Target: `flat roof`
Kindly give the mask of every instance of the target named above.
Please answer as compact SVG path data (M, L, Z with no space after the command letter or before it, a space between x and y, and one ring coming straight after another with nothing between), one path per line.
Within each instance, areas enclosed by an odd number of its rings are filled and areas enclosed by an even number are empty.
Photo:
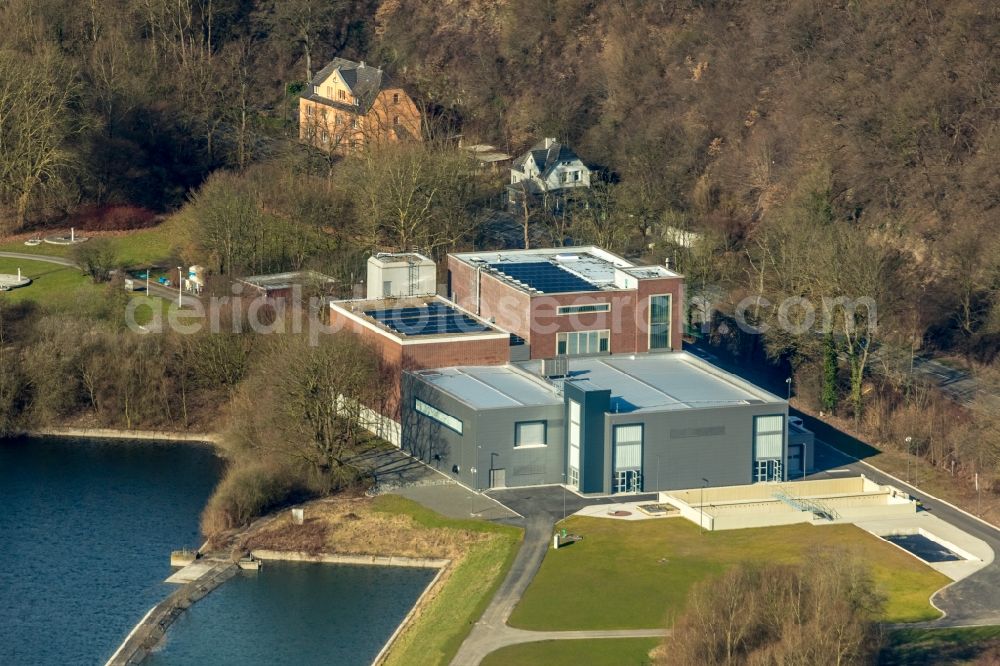
M661 266L637 266L628 260L595 246L572 247L458 253L451 255L470 266L480 267L510 284L530 293L567 293L619 289L616 285L616 271L622 271L638 279L681 276Z
M542 406L562 403L562 387L567 380L592 389L608 389L611 393L611 413L674 411L728 406L761 404L784 405L783 399L685 352L666 353L567 358L568 376L564 379L547 380L541 377L541 361L493 366L454 367L418 372L419 376L461 401L480 409L521 406Z
M491 326L484 321L478 320L446 303L435 301L421 305L413 306L400 306L387 309L377 309L365 310L364 314L399 334L409 336L467 333L479 333L491 330Z
M456 338L475 335L494 337L509 337L508 333L498 329L490 323L437 296L420 296L380 299L367 299L332 301L330 307L345 313L369 328L393 338L412 341L437 336Z
M567 365L568 375L564 381L586 381L590 387L609 389L611 393L611 411L618 413L693 409L752 404L784 404L783 400L776 396L685 352L570 358ZM541 371L541 362L532 362L521 367L536 373Z
M282 273L257 275L239 278L238 281L268 290L283 289L296 285L301 285L307 283L335 283L336 279L314 271L298 271Z
M561 396L548 384L510 365L496 366L473 366L451 367L414 372L417 376L462 402L476 409L489 409L528 406L559 405L563 402Z

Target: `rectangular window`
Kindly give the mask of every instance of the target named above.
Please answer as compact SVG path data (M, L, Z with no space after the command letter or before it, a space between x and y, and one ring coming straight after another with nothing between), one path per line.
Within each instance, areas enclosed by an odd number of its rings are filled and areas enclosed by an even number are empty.
M346 92L342 89L337 91L337 98L340 100L345 100L346 98ZM331 98L332 100L332 95Z
M361 125L360 119L356 117L352 119L352 128L355 129L359 129Z
M399 126L400 124L400 118L398 115L393 117L393 125L395 126Z
M333 99L333 92L334 88L330 86L326 86L326 97L329 99Z
M616 471L629 470L641 470L642 464L643 424L639 424L614 426L614 463Z
M649 303L649 350L670 349L670 325L672 305L672 298L671 294L650 296Z
M783 442L783 426L785 418L783 415L772 415L770 416L758 416L754 418L754 456L758 459L778 459L782 458Z
M463 434L463 422L459 419L446 413L431 405L419 399L415 399L414 407L417 412L435 421L459 434Z
M591 355L605 353L609 350L610 330L604 330L557 333L557 355L575 356L580 355Z
M327 131L323 130L321 135L322 141L325 144L329 142L329 135Z
M581 172L579 171L574 171L573 174L573 180L577 182L581 181Z
M529 422L517 422L515 425L515 447L537 447L546 446L547 442L547 425L545 421L531 421Z
M392 103L394 104L398 104L399 102L399 95L398 93L394 93L392 99Z
M580 448L581 428L581 409L580 404L572 400L568 400L569 405L568 454L567 476L569 486L574 487L579 487Z
M592 313L597 313L610 312L612 306L608 303L597 303L593 304L574 305L564 306L557 306L557 315L568 315Z
M338 114L336 115L335 116L335 125L339 127L342 123L342 117Z

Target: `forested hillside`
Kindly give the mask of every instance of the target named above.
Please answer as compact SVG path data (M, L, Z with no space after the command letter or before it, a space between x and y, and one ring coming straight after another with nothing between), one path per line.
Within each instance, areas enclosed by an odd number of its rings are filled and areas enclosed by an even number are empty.
M563 138L602 175L585 205L558 219L542 214L526 220L546 243L597 242L623 254L674 260L688 278L689 293L712 296L726 317L741 299L869 297L878 301L878 332L852 337L844 320L827 336L770 334L752 343L796 372L796 391L807 404L855 418L874 413L870 432L895 442L910 433L936 465L959 458L965 471L999 465L1000 436L993 419L963 419L914 389L907 377L872 380L873 350L882 343L909 353L936 349L961 358L988 374L1000 347L1000 4L986 0L605 1L601 0L90 0L0 0L0 232L63 224L84 208L127 204L163 214L179 210L188 232L177 238L179 259L202 262L219 273L317 267L350 281L370 250L418 247L438 256L451 248L497 243L485 227L502 188L503 173L489 182L469 176L454 146L485 141L515 155L545 135ZM424 146L337 159L297 144L297 99L310 75L335 55L369 62L406 86L426 116ZM693 246L677 245L678 229L701 234ZM766 324L775 315L754 307L751 319ZM241 240L220 248L222 236Z

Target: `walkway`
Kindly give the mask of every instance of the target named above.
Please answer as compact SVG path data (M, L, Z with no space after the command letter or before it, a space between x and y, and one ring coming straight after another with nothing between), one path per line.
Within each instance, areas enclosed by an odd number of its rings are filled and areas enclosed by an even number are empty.
M829 444L816 439L816 468L826 470L812 475L808 478L820 478L861 474L881 484L890 484L922 500L924 510L985 542L996 554L1000 554L1000 529L914 487L885 473L869 464L846 455ZM993 562L971 575L940 590L932 596L932 603L946 614L942 619L907 626L942 627L1000 625L1000 559L994 558ZM806 427L821 429L813 418L804 416ZM831 429L827 425L823 430L829 439Z
M47 263L74 268L79 268L71 259L50 255L10 252L0 252L0 258L8 258ZM169 300L175 300L178 296L177 290L165 287L157 283L150 282L150 294ZM183 294L182 307L194 307L201 300L190 294Z
M490 491L506 505L526 515L524 541L507 576L494 596L491 602L462 645L452 662L453 666L477 666L487 654L507 646L535 641L598 638L662 637L666 633L664 629L570 631L532 631L513 628L507 625L509 617L537 572L550 545L555 523L563 507L571 514L584 506L616 502L611 498L586 498L559 487L542 487ZM637 495L636 500L645 499Z

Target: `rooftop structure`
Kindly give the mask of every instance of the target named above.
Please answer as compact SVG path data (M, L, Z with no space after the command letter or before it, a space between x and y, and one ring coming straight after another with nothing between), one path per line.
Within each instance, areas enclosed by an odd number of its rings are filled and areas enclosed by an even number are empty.
M367 299L410 297L415 296L433 295L436 290L436 263L424 255L414 252L403 252L399 253L378 253L367 260Z
M258 275L241 278L238 281L248 286L254 287L268 295L273 295L273 292L290 290L293 286L316 285L322 285L327 286L335 284L336 279L314 271L297 271L283 273Z
M680 278L679 274L661 266L637 266L628 260L595 246L552 248L490 252L461 253L450 256L470 266L488 271L506 282L532 294L577 292L624 289L631 288L623 278L628 275L636 280L660 278Z

